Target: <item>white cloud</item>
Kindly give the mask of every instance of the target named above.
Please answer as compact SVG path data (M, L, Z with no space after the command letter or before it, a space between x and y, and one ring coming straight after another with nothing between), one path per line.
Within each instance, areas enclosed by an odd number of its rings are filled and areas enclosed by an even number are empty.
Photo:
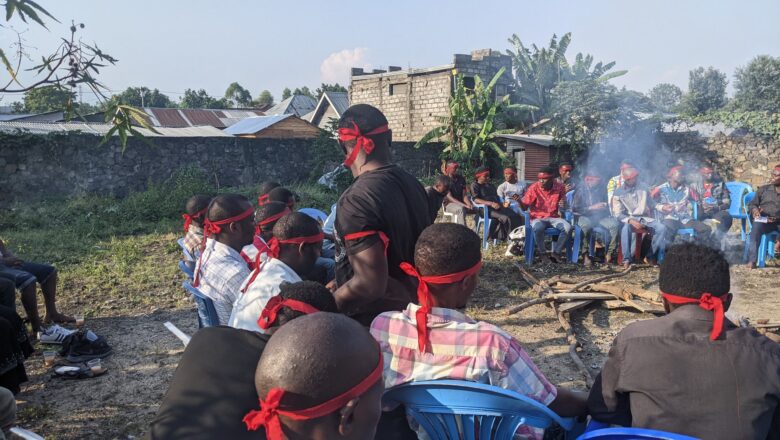
M368 48L355 48L353 49L344 49L338 52L332 53L322 62L320 68L322 81L326 83L338 83L344 85L349 84L350 70L353 66L366 69L371 67L366 61L368 53Z

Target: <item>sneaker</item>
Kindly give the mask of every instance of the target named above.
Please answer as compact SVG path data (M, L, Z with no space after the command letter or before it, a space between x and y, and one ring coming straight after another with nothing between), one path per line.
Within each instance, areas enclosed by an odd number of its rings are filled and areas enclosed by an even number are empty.
M54 324L46 328L42 328L38 335L38 338L41 343L48 344L62 344L66 337L67 337L75 332L75 330L69 330L58 325Z

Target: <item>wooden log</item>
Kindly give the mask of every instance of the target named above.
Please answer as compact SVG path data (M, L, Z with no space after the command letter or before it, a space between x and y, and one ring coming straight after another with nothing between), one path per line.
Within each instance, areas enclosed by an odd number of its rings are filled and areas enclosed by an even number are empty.
M535 291L541 296L555 293L553 289L545 282L537 278L523 267L520 263L514 263L515 267L519 268L521 275L527 282L533 286Z
M577 353L578 342L572 327L567 318L568 314L565 315L559 311L557 306L553 303L553 308L559 322L566 333L567 341L569 343L568 352L570 357L581 372L585 378L587 387L588 389L592 388L594 380L590 372Z
M569 289L569 291L576 291L581 290L585 287L593 284L602 282L607 280L616 278L621 277L626 275L632 270L633 266L629 265L627 268L620 272L606 275L589 280L579 283Z
M580 300L576 301L573 301L562 303L558 307L560 312L564 313L568 313L574 310L580 309L585 307L591 304L595 300Z
M560 293L548 294L540 298L532 299L510 309L507 314L511 315L523 310L534 305L543 304L558 301L571 301L594 300L602 300L615 298L613 294L605 293L575 292L569 293Z
M617 299L613 300L602 301L602 305L610 310L625 308L630 308L637 311L659 315L665 314L665 310L661 307L657 305L652 303L648 303L641 300L634 299L633 302L638 304L642 306L641 310L636 308L631 304L621 300Z
M660 294L652 291L643 289L639 287L630 285L622 284L598 283L590 286L590 290L612 293L621 298L629 298L635 296L654 303L661 303Z

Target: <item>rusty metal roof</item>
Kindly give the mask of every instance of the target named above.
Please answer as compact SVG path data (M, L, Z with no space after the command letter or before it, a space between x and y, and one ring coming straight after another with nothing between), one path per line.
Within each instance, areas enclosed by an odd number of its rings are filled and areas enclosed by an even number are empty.
M52 123L34 122L26 122L6 121L0 123L0 132L13 133L18 131L27 132L34 134L45 134L55 132L79 131L87 134L100 135L104 135L111 129L112 125L103 123L65 122ZM180 128L160 127L155 128L158 133L150 132L152 131L138 127L137 130L145 136L152 137L233 137L218 128L210 126L205 126L191 127L189 126Z

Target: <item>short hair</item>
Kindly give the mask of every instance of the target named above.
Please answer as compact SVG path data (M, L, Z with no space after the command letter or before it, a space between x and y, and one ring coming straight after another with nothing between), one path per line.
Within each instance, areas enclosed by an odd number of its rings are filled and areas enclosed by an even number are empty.
M338 313L338 309L335 300L331 291L319 283L312 281L303 281L294 283L281 283L279 296L284 299L290 299L299 301L307 304L322 312ZM305 313L296 311L287 307L282 307L277 314L277 318L276 325L280 326L292 320L305 315Z
M339 120L338 128L353 128L353 124L356 124L361 133L367 133L377 128L388 124L388 120L380 110L368 104L356 104L351 106L344 112ZM376 146L390 147L390 132L380 133L369 137L374 141Z
M451 186L452 181L450 177L446 175L440 174L442 175L437 175L435 181L434 180L434 185L442 185L448 188Z
M709 293L714 296L721 296L729 293L730 283L729 265L723 253L716 249L696 243L684 243L671 246L666 250L664 259L660 265L659 282L660 290L665 293L692 298L698 298L705 293Z
M573 167L573 164L571 162L567 161L562 161L558 166L559 168L565 166Z
M435 223L424 230L419 237L415 246L414 263L421 275L425 276L444 275L458 272L468 269L481 260L481 240L473 231L465 226L454 223Z
M188 215L193 216L199 212L207 209L212 198L211 196L200 194L192 196L188 199L185 206L185 210ZM199 218L192 220L198 224L201 224L206 215L204 215Z
M292 212L279 219L273 229L273 236L279 240L284 240L301 237L316 235L320 232L320 227L317 221L305 214L298 212Z
M540 172L549 174L554 176L558 174L558 167L557 167L550 165L545 165L547 166L543 166L540 170Z
M288 189L280 186L273 189L268 193L268 198L269 202L281 202L287 205L291 199L295 200L294 194Z
M265 204L258 207L255 212L255 221L259 223L260 222L274 215L276 215L282 212L286 209L288 209L287 203L277 202L269 202ZM272 229L276 222L276 221L263 226L264 230Z
M251 204L245 196L237 194L223 194L213 198L209 204L207 215L207 219L213 221L223 220L232 217L236 216L244 212Z
M281 186L278 182L272 181L265 181L260 184L259 189L259 195L262 196L268 194L273 189Z

